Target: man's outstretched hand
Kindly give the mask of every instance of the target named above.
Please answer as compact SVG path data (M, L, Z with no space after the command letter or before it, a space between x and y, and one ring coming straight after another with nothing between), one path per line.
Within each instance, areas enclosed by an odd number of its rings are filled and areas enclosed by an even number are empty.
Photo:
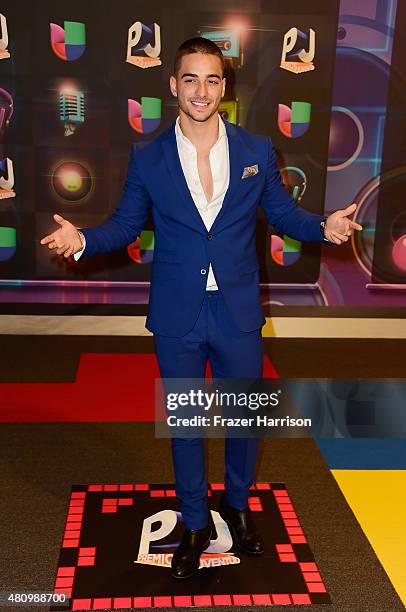
M326 221L324 234L327 239L336 244L342 244L342 242L346 242L352 234L354 229L359 230L363 229L361 225L347 218L349 216L354 213L357 207L357 203L352 203L351 205L344 209L336 211L329 216Z
M50 250L58 249L55 251L59 255L63 254L65 258L67 258L83 249L83 245L79 233L76 227L71 223L58 214L54 214L53 217L60 227L54 232L46 236L40 240L40 244L47 245Z

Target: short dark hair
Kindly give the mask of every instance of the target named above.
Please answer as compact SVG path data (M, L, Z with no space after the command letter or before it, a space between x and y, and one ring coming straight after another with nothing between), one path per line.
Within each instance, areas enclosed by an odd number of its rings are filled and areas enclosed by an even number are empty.
M220 60L222 65L223 73L225 69L225 59L219 47L211 40L201 37L194 37L183 42L176 51L174 62L174 75L178 72L181 62L183 56L195 53L205 53L217 56Z

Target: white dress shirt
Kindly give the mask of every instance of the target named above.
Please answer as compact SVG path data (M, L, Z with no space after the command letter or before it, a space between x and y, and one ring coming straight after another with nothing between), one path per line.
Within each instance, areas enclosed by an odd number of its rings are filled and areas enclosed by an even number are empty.
M219 133L217 141L212 147L209 154L209 158L213 182L213 193L211 201L207 201L200 179L197 164L197 152L195 147L183 133L180 127L179 116L176 121L175 130L178 153L185 178L193 200L207 230L209 231L222 206L223 200L229 184L229 165L228 140L224 123L218 114L219 124ZM206 286L206 290L217 290L218 288L211 264L210 263Z
M195 147L187 137L182 133L178 116L175 125L175 131L178 154L184 175L193 200L207 230L209 231L222 206L225 194L228 189L230 170L227 134L224 123L218 114L219 128L219 133L217 141L212 147L209 154L209 158L213 183L213 193L211 201L207 201L200 179L197 164L197 152ZM217 290L218 288L212 267L210 262L206 286L206 290ZM76 261L82 256L86 243L83 235L84 248L73 256Z

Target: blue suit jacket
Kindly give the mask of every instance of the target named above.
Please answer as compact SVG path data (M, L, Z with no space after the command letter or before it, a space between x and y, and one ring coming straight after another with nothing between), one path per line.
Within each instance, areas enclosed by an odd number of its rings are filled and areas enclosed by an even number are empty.
M86 239L85 256L117 250L131 243L140 234L148 215L152 211L155 236L155 246L151 277L151 288L146 326L151 332L168 336L179 337L190 331L196 321L204 299L209 263L212 264L216 280L230 315L238 328L244 331L251 331L262 326L265 321L259 297L259 271L255 239L258 205L262 206L269 222L281 232L301 241L323 242L319 222L326 217L307 212L297 205L282 183L272 144L269 138L252 134L240 127L225 122L228 139L230 163L230 182L221 209L209 231L207 231L188 189L177 151L174 124L151 142L134 145L122 197L114 213L106 222L96 227L82 229ZM258 163L258 173L245 179L241 179L244 168Z

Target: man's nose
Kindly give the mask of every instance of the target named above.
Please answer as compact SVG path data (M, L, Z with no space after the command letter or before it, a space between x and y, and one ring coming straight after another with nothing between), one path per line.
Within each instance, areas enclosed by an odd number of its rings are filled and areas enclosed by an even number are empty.
M207 84L204 82L198 82L197 87L196 94L203 98L206 98L207 96Z

